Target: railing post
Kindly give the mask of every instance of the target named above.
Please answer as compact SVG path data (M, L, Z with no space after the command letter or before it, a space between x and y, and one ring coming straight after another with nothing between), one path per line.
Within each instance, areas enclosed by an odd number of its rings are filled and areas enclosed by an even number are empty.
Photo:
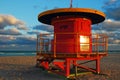
M36 47L36 51L38 54L38 34L37 36L37 41L36 45L37 43Z
M108 37L106 35L106 52L108 55Z
M54 33L54 57L56 57L56 43L57 45L56 40L56 33Z
M97 33L96 45L97 54L98 56L99 51L98 46L99 48L99 42L98 44L99 36Z
M40 48L40 53L42 53L43 44L42 39L42 34L40 34L39 42L40 40L39 44Z
M97 56L96 63L96 71L98 75L100 72L100 60L99 56Z
M77 50L76 48L77 58L78 56L78 47L80 44L78 42L79 34L77 32L76 36L77 34L76 38L77 36L76 44L77 48L76 46Z
M65 63L65 74L67 78L69 78L70 72L70 59L68 58L66 58Z

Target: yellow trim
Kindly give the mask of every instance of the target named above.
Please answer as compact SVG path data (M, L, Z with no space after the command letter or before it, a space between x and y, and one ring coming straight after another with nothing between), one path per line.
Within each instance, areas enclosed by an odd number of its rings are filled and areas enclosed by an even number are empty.
M103 17L105 17L105 14L102 12L97 10L86 8L59 8L61 9L56 9L50 10L43 12L42 13L38 15L38 18L43 16L56 13L67 12L81 12L90 13L97 14Z
M82 73L77 73L76 76L74 75L76 74L71 74L68 76L67 77L67 78L71 78L78 76L88 74L92 74L92 72L80 72Z

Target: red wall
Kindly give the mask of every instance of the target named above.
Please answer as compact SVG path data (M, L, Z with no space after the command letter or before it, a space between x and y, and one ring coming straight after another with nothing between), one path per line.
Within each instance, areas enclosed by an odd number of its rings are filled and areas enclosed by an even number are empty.
M53 27L54 25L54 37L56 33L56 43L57 41L56 48L56 52L59 53L70 53L70 54L78 52L91 52L92 48L90 44L90 48L89 51L81 51L80 48L81 50L80 45L80 40L79 36L90 36L91 34L91 23L90 19L83 18L70 16L61 16L63 17L58 17L53 19L52 22ZM53 45L54 39L52 43L52 49L50 50L54 51ZM78 37L74 34L79 34ZM59 34L59 33L63 33L64 34ZM90 40L89 42L91 42L91 37ZM78 45L76 44L77 42L78 44Z

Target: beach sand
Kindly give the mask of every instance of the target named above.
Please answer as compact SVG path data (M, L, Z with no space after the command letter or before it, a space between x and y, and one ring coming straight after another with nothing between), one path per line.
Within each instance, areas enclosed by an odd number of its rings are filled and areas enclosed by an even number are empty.
M14 57L0 57L0 80L65 80L65 78L55 74L49 73L48 73L45 71L40 70L40 69L35 67L36 62L35 57L27 56L22 56L16 57L16 56ZM92 74L94 73L83 75L82 75L76 78L76 80L120 80L120 54L109 54L108 56L101 59L101 72L98 76L98 74Z

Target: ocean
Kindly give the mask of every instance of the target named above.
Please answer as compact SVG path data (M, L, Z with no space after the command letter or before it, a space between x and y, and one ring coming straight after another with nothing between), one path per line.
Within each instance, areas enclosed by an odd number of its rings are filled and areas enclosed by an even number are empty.
M0 56L35 56L36 55L36 51L0 51Z
M0 56L35 56L36 55L36 51L0 51ZM120 54L120 53L119 49L118 51L108 51L108 54L115 54L113 53L117 54Z

